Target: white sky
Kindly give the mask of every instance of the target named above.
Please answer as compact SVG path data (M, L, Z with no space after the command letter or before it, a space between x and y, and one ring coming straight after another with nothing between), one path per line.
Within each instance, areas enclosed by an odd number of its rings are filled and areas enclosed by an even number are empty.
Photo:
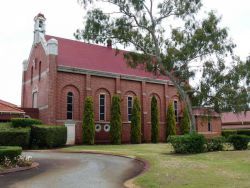
M44 14L47 19L46 26L46 34L72 39L74 39L73 34L77 28L83 27L83 17L85 12L79 5L76 0L2 0L0 8L0 99L19 105L21 104L21 93L22 71L22 61L28 58L33 39L33 18L40 12ZM246 0L203 0L204 5L208 10L212 9L217 11L218 15L222 15L222 24L228 28L230 36L237 45L236 52L244 60L250 53L250 1Z

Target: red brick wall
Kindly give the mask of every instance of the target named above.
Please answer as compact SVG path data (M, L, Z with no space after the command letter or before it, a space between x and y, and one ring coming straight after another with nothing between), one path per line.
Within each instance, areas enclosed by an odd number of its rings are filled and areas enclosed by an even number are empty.
M198 132L203 133L207 135L213 134L217 135L221 135L221 118L219 117L211 117L209 118L201 116L196 116L196 120L197 130ZM213 130L209 131L208 130L208 123L210 120L211 128Z
M32 93L35 91L39 92L38 93L38 98L37 102L38 108L42 108L42 110L40 110L40 114L39 118L46 123L49 123L48 99L49 83L49 59L46 55L44 50L41 44L40 44L32 48L32 50L29 59L27 71L23 72L22 96L22 108L32 108ZM41 76L39 80L39 64L41 61ZM33 66L33 80L31 84L31 70Z

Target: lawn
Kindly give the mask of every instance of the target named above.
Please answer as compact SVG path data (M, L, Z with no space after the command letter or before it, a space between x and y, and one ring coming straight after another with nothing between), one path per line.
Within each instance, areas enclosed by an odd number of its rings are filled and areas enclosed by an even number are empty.
M217 188L243 187L247 188L250 187L250 150L244 151L232 151L214 152L191 155L176 155L172 153L172 147L168 144L143 144L139 145L116 145L118 146L111 145L83 146L74 146L61 149L64 151L94 151L106 153L120 154L132 157L139 157L145 159L150 163L150 167L148 171L135 179L134 183L144 188L163 188L167 187L172 188L184 187L193 188L199 187L206 188L216 187Z

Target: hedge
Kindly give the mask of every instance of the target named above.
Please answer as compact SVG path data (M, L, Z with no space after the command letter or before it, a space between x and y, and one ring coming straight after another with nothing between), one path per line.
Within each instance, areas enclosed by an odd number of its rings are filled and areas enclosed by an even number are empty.
M63 126L57 126L49 125L51 126L45 125L33 125L31 128L31 144L32 148L48 148L59 147L65 145L67 138L67 128Z
M226 137L227 138L231 135L237 135L235 134L242 135L246 135L250 136L250 129L239 129L241 130L237 129L239 130L223 130L222 132L222 136Z
M167 140L168 136L172 135L176 135L176 121L173 104L171 101L170 104L168 106L166 118L166 126L167 124L166 131L166 138Z
M237 130L237 134L241 135L245 135L250 136L250 129L243 129L241 130Z
M93 101L92 97L87 97L85 100L84 108L83 119L83 142L84 144L88 144L92 145L94 144L95 136L95 131L94 116L94 112Z
M43 123L41 121L37 119L25 118L13 118L12 117L11 122L14 128L15 127L31 127L33 125L39 125Z
M235 150L246 150L248 148L249 136L243 135L232 135L230 136L229 136L228 140L233 146Z
M190 131L190 122L187 108L185 108L183 114L183 118L181 120L180 125L180 129L182 134L188 134Z
M222 137L223 135L226 139L227 138L231 135L233 135L237 134L237 130L223 130L222 133Z
M222 137L215 137L207 140L207 151L222 151L223 149L223 145L225 142L225 138L221 136Z
M151 102L151 142L154 143L158 143L159 137L159 114L158 109L157 100L155 96L153 96Z
M131 124L131 143L134 144L140 144L141 142L141 109L139 99L136 97L135 97L132 111Z
M24 148L28 148L29 147L30 137L30 128L8 128L10 129L6 129L0 130L0 146L20 146Z
M169 136L168 140L172 145L174 149L175 153L183 154L196 153L201 153L205 151L205 147L206 141L205 137L203 135L195 134L187 134L185 135Z
M0 146L0 164L5 158L6 157L11 160L15 159L14 158L19 156L19 154L20 156L22 152L22 148L20 147L14 146L16 147L10 146Z
M121 144L121 134L122 124L121 113L120 106L121 100L119 96L118 95L114 95L112 98L111 111L110 132L111 140L112 145L113 144Z

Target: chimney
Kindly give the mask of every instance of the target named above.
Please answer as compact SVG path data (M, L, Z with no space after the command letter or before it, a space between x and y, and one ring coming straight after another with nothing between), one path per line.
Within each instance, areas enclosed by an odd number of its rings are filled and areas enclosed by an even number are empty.
M107 41L107 46L108 48L112 48L112 41L113 40L109 39Z

